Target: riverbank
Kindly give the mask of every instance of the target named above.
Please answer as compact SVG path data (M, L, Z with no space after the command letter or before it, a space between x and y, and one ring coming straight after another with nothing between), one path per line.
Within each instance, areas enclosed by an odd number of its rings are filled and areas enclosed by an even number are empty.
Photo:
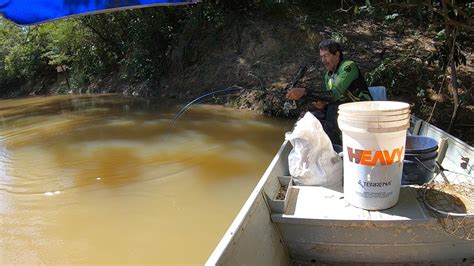
M118 69L93 80L87 85L68 84L66 77L68 72L59 74L52 80L34 84L23 84L20 90L6 96L14 96L77 93L117 93L142 97L156 97L162 101L187 102L208 92L236 85L249 89L237 96L212 98L207 101L241 109L249 109L259 113L283 117L284 89L303 64L309 69L299 85L321 88L324 68L320 62L317 46L322 39L333 38L343 43L345 49L344 56L357 62L370 85L386 86L389 99L410 103L414 114L445 130L449 124L453 108L453 95L446 89L440 90L443 77L441 69L429 60L436 51L433 39L438 32L408 16L399 15L391 17L362 16L334 11L322 11L300 6L294 6L283 12L265 13L258 16L227 16L222 28L201 32L200 37L180 43L168 54L166 71L158 78L136 79L132 82L121 75ZM474 94L472 87L474 68L472 51L468 50L466 65L458 66L460 110L451 133L472 145L474 141ZM290 116L296 117L307 106L299 106Z

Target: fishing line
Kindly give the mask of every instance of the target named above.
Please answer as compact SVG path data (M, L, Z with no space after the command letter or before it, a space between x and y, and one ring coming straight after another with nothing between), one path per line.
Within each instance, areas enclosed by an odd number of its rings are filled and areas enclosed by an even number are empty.
M176 114L170 127L167 134L167 138L170 138L171 132L175 125L178 119L195 103L199 102L207 97L215 95L219 93L225 93L222 95L225 95L237 92L242 92L246 90L257 90L264 91L268 93L280 94L285 92L293 88L305 74L307 69L306 65L301 65L296 74L283 91L279 92L275 92L269 91L263 88L245 88L235 85L229 87L224 89L210 92L196 98L187 104ZM294 100L290 109L296 109L296 104ZM284 108L288 108L286 101Z
M244 88L235 85L225 89L213 91L200 96L196 98L183 107L175 116L173 120L172 124L169 129L168 132L167 136L169 137L171 133L171 132L175 125L178 119L188 110L189 110L192 105L206 98L207 97L215 95L219 93L225 93L224 95L244 90Z

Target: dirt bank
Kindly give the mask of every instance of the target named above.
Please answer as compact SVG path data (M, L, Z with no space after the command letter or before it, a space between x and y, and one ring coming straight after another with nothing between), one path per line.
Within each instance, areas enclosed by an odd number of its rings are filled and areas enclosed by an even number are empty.
M410 19L399 16L396 21L391 23L358 17L340 16L336 13L324 14L320 12L312 13L300 8L293 8L284 14L229 18L227 26L217 31L211 31L193 43L185 43L170 52L169 68L165 76L160 80L146 80L131 84L126 84L117 76L112 75L80 90L80 92L115 92L144 97L158 97L163 101L170 99L185 102L205 93L235 85L248 89L237 96L212 98L209 101L228 105L235 108L250 109L265 114L281 116L286 115L283 111L285 88L301 66L305 65L309 69L299 85L311 87L322 87L323 67L319 60L318 44L322 39L331 38L341 41L345 49L345 57L357 62L371 85L381 85L386 87L389 99L411 103L414 114L426 120L432 115L430 122L446 130L453 108L451 96L447 89L439 90L443 72L434 65L428 64L427 59L434 50L432 39L434 32L421 25L413 24ZM472 53L467 55L467 65L459 67L460 95L462 103L458 119L452 133L473 146L474 140L474 111L472 81L474 70L473 57ZM65 88L64 81L58 79L51 93L79 93ZM298 102L299 109L293 111L288 116L296 116L308 106ZM44 93L46 88L35 86L39 88L29 90L33 94ZM434 110L435 101L439 101Z
M305 86L322 87L323 66L320 62L317 45L323 38L334 38L344 43L346 58L350 58L357 62L371 84L386 86L389 99L407 102L412 105L412 111L418 116L426 120L433 111L431 122L445 129L449 122L452 111L451 95L445 90L439 91L441 70L427 63L426 59L434 49L431 41L433 33L412 23L408 19L400 18L400 22L390 25L372 20L359 19L345 22L321 20L302 13L289 21L272 17L241 21L218 35L212 37L216 39L214 47L196 48L205 51L196 63L186 67L175 67L161 83L159 97L176 97L187 100L207 92L235 85L251 89L235 97L220 98L216 101L237 108L251 109L263 113L274 115L285 115L282 109L284 101L284 88L303 64L309 69L299 85ZM474 71L472 54L468 54L467 66L460 67L458 75L461 84L460 97L464 99L458 119L452 133L472 145L474 140L471 133L474 125L472 79ZM295 116L308 106L298 103L299 108L288 115ZM435 99L439 101L434 110Z

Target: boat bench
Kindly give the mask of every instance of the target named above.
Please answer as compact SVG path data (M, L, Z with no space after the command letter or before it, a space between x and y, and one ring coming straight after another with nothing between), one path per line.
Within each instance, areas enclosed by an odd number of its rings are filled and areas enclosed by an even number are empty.
M474 254L474 241L463 241L455 237L450 237L439 223L437 218L433 217L420 201L416 188L408 186L401 188L399 202L392 208L380 211L369 211L351 206L344 198L344 193L322 187L310 186L294 186L288 195L288 204L284 213L271 213L271 219L276 225L289 251L290 257L300 260L313 261L320 261L331 260L339 256L342 262L356 262L362 260L367 262L368 257L375 262L393 262L420 261L438 261L453 256L461 250L466 254Z
M369 220L373 222L380 222L387 221L391 222L400 221L419 221L434 220L418 199L418 195L416 189L411 187L402 187L400 193L399 202L393 207L389 209L380 211L370 211L355 207L351 205L345 200L342 192L318 186L293 186L291 192L288 196L288 205L285 213L280 214L278 213L272 214L272 219L276 222L307 223L329 221L341 223L348 222L355 220Z

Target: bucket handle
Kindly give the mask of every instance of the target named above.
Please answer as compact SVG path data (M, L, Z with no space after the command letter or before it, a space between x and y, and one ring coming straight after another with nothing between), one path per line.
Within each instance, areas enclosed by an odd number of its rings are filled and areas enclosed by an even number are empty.
M437 173L440 169L441 170L438 166L439 165L435 164L435 168L439 169L438 170L438 171L429 169L419 158L415 157L413 158L416 159L417 162L427 170L431 172L432 173L438 174Z
M435 160L435 165L434 170L429 169L419 158L415 157L413 158L416 159L417 163L421 165L423 167L430 172L435 174L431 179L425 182L425 184L431 183L436 177L439 174L441 174L445 182L449 184L450 183L444 173L445 169L436 161Z

